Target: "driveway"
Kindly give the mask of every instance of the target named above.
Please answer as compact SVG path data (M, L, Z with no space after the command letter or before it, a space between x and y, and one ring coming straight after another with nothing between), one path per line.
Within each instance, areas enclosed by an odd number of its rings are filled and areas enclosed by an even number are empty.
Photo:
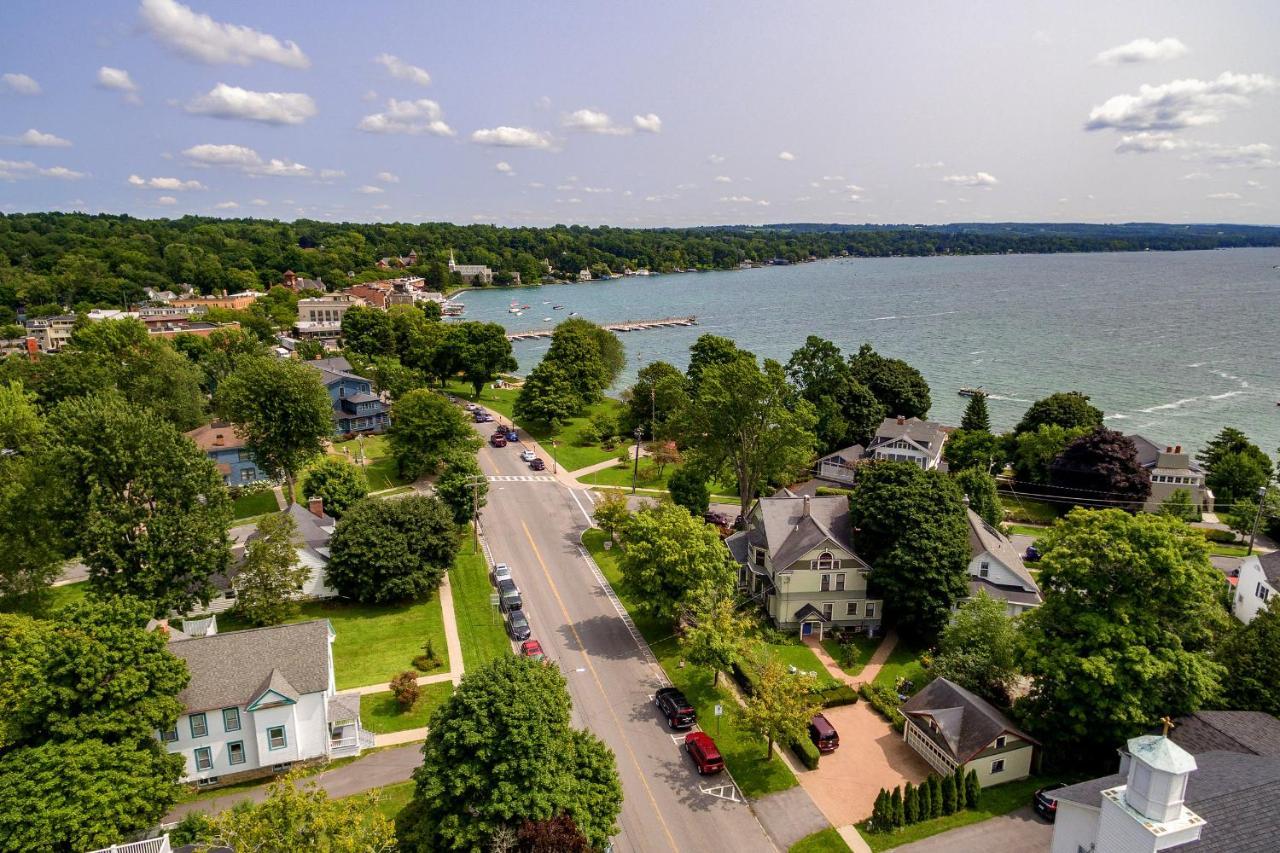
M1053 825L1039 818L1028 805L1010 813L949 831L893 849L890 853L994 853L1043 853L1050 848L1053 830Z

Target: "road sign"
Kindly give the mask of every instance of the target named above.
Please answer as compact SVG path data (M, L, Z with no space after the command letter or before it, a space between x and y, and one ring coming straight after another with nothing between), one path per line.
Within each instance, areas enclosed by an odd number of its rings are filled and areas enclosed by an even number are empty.
M500 596L498 592L492 592L490 595L490 603L493 608L499 606Z
M723 705L718 703L714 705L714 715L719 717L723 715Z

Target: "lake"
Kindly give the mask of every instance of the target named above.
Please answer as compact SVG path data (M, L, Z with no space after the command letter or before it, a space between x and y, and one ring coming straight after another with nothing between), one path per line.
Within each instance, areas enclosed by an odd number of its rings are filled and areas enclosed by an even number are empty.
M757 355L784 361L811 333L829 339L850 353L867 341L884 355L902 358L921 370L932 388L932 419L956 425L967 401L956 393L964 385L988 388L993 428L1009 429L1032 401L1056 390L1082 390L1106 413L1108 426L1163 442L1199 448L1223 426L1236 426L1273 454L1280 439L1280 248L1215 251L853 259L730 272L692 273L529 288L468 291L457 298L467 305L466 319L499 322L513 331L551 326L574 312L599 324L697 314L698 326L637 331L621 335L629 361L615 391L631 383L640 366L662 359L684 368L691 343L704 332L726 336ZM536 364L549 345L546 339L514 343L521 374ZM531 306L520 318L507 312L512 298Z

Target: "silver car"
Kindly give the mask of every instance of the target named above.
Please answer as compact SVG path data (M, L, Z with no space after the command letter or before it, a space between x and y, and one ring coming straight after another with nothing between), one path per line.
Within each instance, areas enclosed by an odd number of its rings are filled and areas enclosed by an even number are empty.
M504 579L508 580L512 578L512 573L510 567L504 563L496 563L493 569L493 579L496 586Z

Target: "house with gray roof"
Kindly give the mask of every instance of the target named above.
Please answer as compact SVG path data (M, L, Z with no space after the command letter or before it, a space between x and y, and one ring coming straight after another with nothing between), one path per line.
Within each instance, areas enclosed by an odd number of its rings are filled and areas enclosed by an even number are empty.
M1212 751L1225 751L1264 756L1280 759L1280 719L1266 712L1227 710L1202 710L1177 719L1169 735L1170 739L1194 755Z
M371 380L354 374L350 363L343 357L332 357L303 362L320 372L322 382L329 394L333 404L334 432L336 436L344 436L360 433L383 433L390 426L389 408L379 395L374 393Z
M337 694L332 659L333 628L327 619L264 628L196 636L170 631L168 649L185 662L192 678L178 697L184 708L174 728L157 734L169 752L185 756L184 780L203 788L282 772L323 759L355 755L374 745L373 736L360 727L359 694Z
M948 430L938 423L913 417L909 418L899 416L895 418L885 418L868 445L866 455L874 460L904 461L913 463L926 470L936 469L943 465L942 450L948 435Z
M1241 622L1248 624L1264 608L1272 601L1280 597L1280 550L1263 555L1255 554L1244 559L1240 567L1231 611Z
M841 486L848 486L856 482L856 467L864 461L866 450L861 444L855 444L849 447L835 451L819 458L814 468L815 474L819 479L826 480Z
M974 770L983 788L1023 779L1031 774L1036 750L1040 745L1039 741L1020 729L992 704L948 679L940 677L935 679L900 707L905 719L903 740L925 759L939 774L953 774L957 767L964 767L966 773Z
M1146 512L1157 512L1162 504L1179 490L1189 492L1192 505L1201 513L1214 512L1214 494L1206 484L1206 472L1181 445L1165 445L1154 442L1138 434L1127 436L1134 444L1137 451L1137 462L1150 473L1151 492L1142 509Z
M842 496L801 496L784 489L774 496L760 498L747 516L747 528L732 535L725 542L739 566L739 587L757 597L780 630L796 631L803 637L821 638L834 630L877 632L883 615L883 601L868 595L869 565L855 553L847 499Z
M971 558L968 568L970 596L977 596L980 591L1005 602L1008 615L1018 615L1041 605L1042 599L1037 583L1025 566L1022 556L1005 535L984 520L973 510L967 509Z

